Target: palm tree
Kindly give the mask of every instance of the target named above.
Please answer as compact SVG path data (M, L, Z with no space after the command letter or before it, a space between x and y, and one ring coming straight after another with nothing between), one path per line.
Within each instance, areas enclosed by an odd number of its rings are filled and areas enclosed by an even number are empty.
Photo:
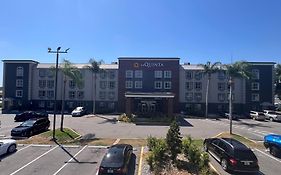
M207 82L206 95L206 99L205 114L206 119L208 116L208 102L209 92L209 88L211 77L212 74L216 72L220 69L221 62L216 62L212 64L211 64L210 60L209 62L208 60L206 64L200 64L198 65L204 68L203 72L205 76L206 74L207 76Z
M96 98L96 84L97 74L103 71L104 70L100 68L100 65L103 64L103 60L97 61L94 59L90 59L89 62L90 65L84 67L88 69L92 72L93 76L92 77L94 80L94 90L92 87L93 93L92 92L93 105L93 114L95 114Z
M230 129L230 134L232 134L232 88L234 82L234 78L244 78L249 79L251 76L251 74L249 70L249 63L248 63L244 61L238 61L232 64L228 64L224 66L226 70L226 74L228 75L229 91L229 111Z
M61 117L61 126L60 130L63 131L64 112L65 94L65 89L67 82L67 78L71 79L78 87L81 87L83 83L83 81L81 73L76 66L72 66L74 65L68 60L64 59L60 68L63 74L63 87L62 100Z

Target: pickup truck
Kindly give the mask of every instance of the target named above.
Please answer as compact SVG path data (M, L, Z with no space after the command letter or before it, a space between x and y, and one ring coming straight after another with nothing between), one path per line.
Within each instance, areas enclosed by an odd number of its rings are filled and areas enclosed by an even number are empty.
M270 150L270 154L274 155L275 156L280 156L281 152L281 135L269 134L264 137L264 146Z
M265 118L271 121L281 121L281 114L277 112L269 110L264 110L264 112Z

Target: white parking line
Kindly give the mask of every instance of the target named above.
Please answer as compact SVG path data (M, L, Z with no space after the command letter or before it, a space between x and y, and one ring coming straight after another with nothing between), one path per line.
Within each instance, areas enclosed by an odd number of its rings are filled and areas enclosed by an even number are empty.
M17 170L10 174L10 175L14 175L15 174L26 167L39 159L44 156L58 147L59 146L57 146L53 148L44 153L35 159L23 166Z
M278 159L262 151L258 149L254 149L261 153L275 160L280 163L281 163L281 161Z
M67 163L64 164L60 169L56 171L53 175L57 175L66 165L68 165L69 162L73 160L73 158L72 158L68 160ZM86 144L83 148L74 155L74 158L84 150L87 146Z
M22 148L19 150L16 151L19 152L33 145L31 144L27 146L23 148Z

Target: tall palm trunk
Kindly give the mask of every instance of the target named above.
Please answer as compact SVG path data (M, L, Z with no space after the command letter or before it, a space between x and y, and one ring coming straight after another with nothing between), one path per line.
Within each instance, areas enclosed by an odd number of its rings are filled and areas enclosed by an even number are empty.
M65 96L66 81L66 77L64 75L64 78L63 83L64 81L63 86L63 92L62 103L61 118L61 123L60 130L63 131L63 127L64 117L64 110Z
M230 88L229 99L229 113L230 127L230 134L232 134L232 85L233 81L231 76L230 75L229 84Z
M96 110L95 112L96 100L96 73L94 73L94 91L93 95L94 93L93 100L93 114L95 115Z
M205 117L208 118L208 101L209 91L209 87L211 75L209 73L208 75L207 85L206 94L206 102L205 113Z

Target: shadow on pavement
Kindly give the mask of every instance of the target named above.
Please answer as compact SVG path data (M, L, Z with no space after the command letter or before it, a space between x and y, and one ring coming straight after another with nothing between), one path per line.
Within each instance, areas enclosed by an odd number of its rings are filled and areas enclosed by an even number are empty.
M238 123L242 125L245 125L251 128L258 127L269 128L273 128L270 126L266 126L261 123L249 123L239 120Z
M102 116L98 115L94 115L98 118L104 119L104 121L98 123L100 124L109 123L116 124L117 123L117 119L115 118L109 118Z
M194 126L185 119L183 118L178 118L177 121L180 126L188 127L192 127Z
M1 155L0 156L0 162L4 159L16 153L16 151L12 153L8 153Z

